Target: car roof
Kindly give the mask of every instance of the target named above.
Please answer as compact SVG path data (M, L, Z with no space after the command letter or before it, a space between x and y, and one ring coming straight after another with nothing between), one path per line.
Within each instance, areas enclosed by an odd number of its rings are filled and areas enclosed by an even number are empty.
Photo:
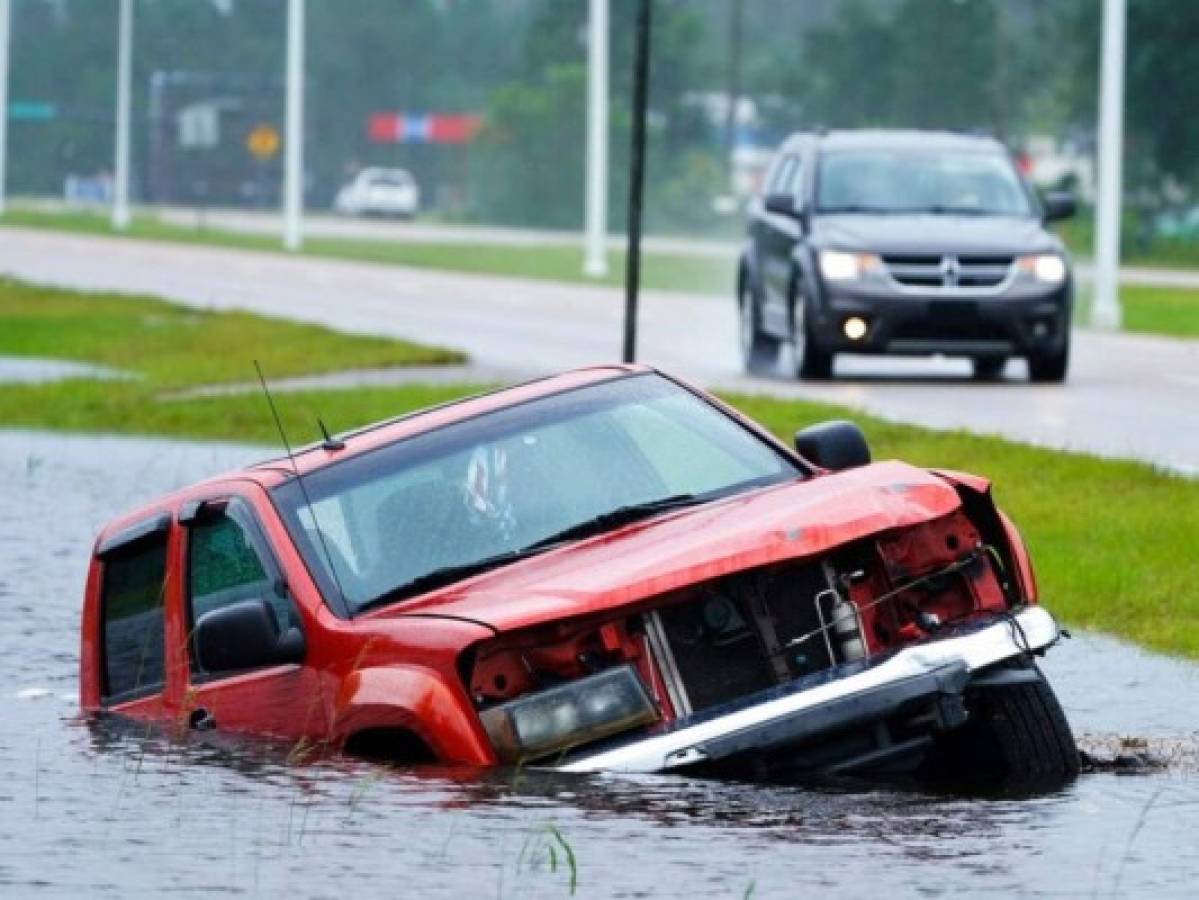
M371 177L383 175L388 176L396 176L406 178L412 178L411 174L408 170L397 167L365 167L359 171L358 176L371 176Z
M782 151L793 152L814 146L823 150L850 149L934 149L976 151L1006 152L1006 148L999 140L987 135L948 131L904 129L854 129L819 132L801 132L789 136L782 145Z

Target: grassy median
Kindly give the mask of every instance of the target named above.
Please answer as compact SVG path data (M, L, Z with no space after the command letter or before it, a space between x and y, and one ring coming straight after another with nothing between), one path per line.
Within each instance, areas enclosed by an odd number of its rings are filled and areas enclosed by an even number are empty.
M1018 523L1031 546L1045 603L1068 623L1115 634L1159 650L1199 659L1199 556L1193 549L1199 530L1199 481L1158 472L1150 466L1045 450L998 439L896 424L825 404L731 395L729 400L785 438L801 425L824 419L851 417L864 426L877 458L899 458L921 465L969 470L992 478L997 499ZM281 375L361 366L369 354L373 365L446 357L446 352L380 339L361 338L234 313L201 313L199 323L184 324L197 314L156 301L44 292L46 310L37 314L39 289L0 282L0 352L63 356L136 370L141 377L131 381L105 382L83 379L44 385L0 385L0 421L4 426L250 441L277 446L277 434L262 397L255 393L178 400L178 388L203 382L246 380L250 358L261 358L269 373ZM297 444L317 438L316 416L340 431L479 390L479 386L454 384L280 393L276 398L290 438ZM183 341L154 342L157 328L236 335L236 353L220 355L209 343ZM104 304L111 304L114 321L94 317Z
M302 252L314 256L467 273L616 286L624 284L624 253L616 251L609 252L609 276L598 281L581 276L582 256L580 248L551 245L527 246L478 245L309 237ZM282 253L277 237L209 228L199 228L163 222L147 214L135 218L127 232L115 233L106 216L87 212L58 212L30 209L14 209L6 213L0 224L118 237L125 237ZM1126 331L1188 338L1199 337L1199 291L1127 285L1121 289ZM736 266L731 259L650 252L643 255L642 283L646 288L731 296ZM1086 321L1085 292L1080 292L1079 320Z
M304 255L467 273L616 286L624 285L624 252L609 251L609 274L602 280L582 276L582 248L549 244L528 246L394 241L309 236L304 240ZM0 224L115 237L124 237L282 253L279 237L203 227L191 227L164 222L148 215L135 216L127 232L115 232L106 216L87 212L56 212L28 209L13 209L6 212ZM688 255L648 252L642 255L642 285L651 289L732 295L735 272L734 260Z

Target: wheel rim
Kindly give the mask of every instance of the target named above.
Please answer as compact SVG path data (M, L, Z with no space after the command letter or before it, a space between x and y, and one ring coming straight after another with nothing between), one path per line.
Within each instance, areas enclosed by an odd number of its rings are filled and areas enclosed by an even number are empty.
M752 353L756 330L754 318L753 300L752 293L748 288L743 288L740 307L740 332L741 346L743 357L748 360Z

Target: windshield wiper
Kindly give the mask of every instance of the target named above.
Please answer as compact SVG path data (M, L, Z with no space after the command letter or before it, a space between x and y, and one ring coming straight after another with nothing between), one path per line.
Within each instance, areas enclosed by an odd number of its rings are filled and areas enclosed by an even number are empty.
M644 519L665 511L699 504L707 501L710 497L692 494L677 494L642 503L621 506L571 526L536 542L526 549L543 548L567 541L577 540Z
M643 503L621 506L569 527L520 549L502 552L479 560L442 567L419 576L359 605L357 612L405 599L546 551L560 544L585 537L653 516L658 513L706 502L711 497L691 494L678 494Z
M454 582L541 552L546 548L530 546L519 550L508 551L470 562L442 567L423 574L359 605L356 610L357 612L405 599L450 584Z
M977 216L985 216L1002 215L995 211L978 207L963 207L933 204L926 207L911 209L910 213L921 214L944 215Z
M843 205L820 207L816 210L820 214L867 214L890 215L905 212L904 210L898 210L890 208L857 204L845 204Z

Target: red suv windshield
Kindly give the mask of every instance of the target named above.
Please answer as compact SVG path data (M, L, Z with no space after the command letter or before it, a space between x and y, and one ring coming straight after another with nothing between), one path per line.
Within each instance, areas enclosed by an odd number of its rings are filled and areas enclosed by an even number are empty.
M304 491L292 480L272 492L288 527L311 569L327 588L342 595L351 613L438 572L456 570L518 553L611 513L678 499L700 502L758 486L794 479L804 474L791 459L704 400L658 375L644 374L585 387L489 413L366 453L304 476Z

